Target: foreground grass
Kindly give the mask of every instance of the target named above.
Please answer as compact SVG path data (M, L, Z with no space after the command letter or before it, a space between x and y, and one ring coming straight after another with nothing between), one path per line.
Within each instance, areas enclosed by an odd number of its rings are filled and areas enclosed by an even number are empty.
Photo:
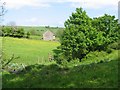
M12 55L13 54L17 57L21 57L18 59L13 61L13 62L22 63L29 65L38 63L42 64L45 63L49 63L48 57L48 53L51 53L52 55L52 50L56 48L59 44L58 42L46 41L34 40L22 39L14 38L6 37L2 39L3 43L3 58L10 58Z
M7 72L3 72L3 88L117 88L118 86L118 60L113 60L113 61L101 63L96 64L82 65L77 66L72 68L61 68L57 65L56 64L48 65L32 65L27 67L26 70L21 73L17 74L11 74Z

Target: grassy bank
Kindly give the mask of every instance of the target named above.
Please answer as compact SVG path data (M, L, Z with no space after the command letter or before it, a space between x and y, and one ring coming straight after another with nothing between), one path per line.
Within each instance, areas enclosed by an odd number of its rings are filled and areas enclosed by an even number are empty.
M11 74L7 72L3 72L3 88L117 88L118 86L118 60L113 60L113 61L96 64L82 65L81 67L81 65L71 68L61 68L55 64L49 65L32 65L27 67L25 71L24 71L19 74Z

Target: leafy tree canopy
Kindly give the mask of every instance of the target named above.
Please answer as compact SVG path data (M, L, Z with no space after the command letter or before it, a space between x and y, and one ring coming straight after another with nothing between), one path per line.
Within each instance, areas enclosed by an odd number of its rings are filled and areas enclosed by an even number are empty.
M66 20L64 26L65 24L65 29L62 35L61 41L61 45L59 49L60 49L61 52L58 55L59 60L61 58L59 57L66 59L68 62L72 60L77 59L81 60L87 54L91 51L102 50L106 50L108 45L118 40L119 39L118 35L120 35L117 33L120 28L117 19L115 19L115 16L113 16L105 14L104 16L96 18L93 19L89 17L85 11L81 8L76 8L76 12L72 13L72 15Z

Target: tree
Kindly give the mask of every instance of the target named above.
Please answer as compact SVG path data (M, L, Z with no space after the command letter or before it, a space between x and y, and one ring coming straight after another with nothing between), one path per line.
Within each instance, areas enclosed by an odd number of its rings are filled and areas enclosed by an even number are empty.
M115 19L115 16L110 16L112 15L104 14L106 15L96 18L93 19L92 24L95 29L97 29L98 32L99 30L99 37L95 40L99 40L95 42L97 43L97 42L100 44L96 44L99 46L96 46L96 49L101 47L101 48L105 47L103 48L107 48L108 45L112 43L117 41L119 38L119 36L120 32L119 34L120 29L119 28L118 19ZM101 36L100 34L101 32ZM102 40L104 41L101 41Z
M23 28L19 28L15 27L17 28L13 27L4 27L3 29L2 27L2 32L3 32L2 36L7 36L14 37L18 37L19 38L24 37L25 32Z
M11 36L12 32L12 28L7 27L3 27L2 30L2 36Z
M65 22L65 29L64 31L60 43L61 41L61 44L59 48L59 52L58 55L55 56L56 60L59 61L66 60L68 62L72 60L80 59L78 60L82 61L80 60L85 57L90 51L94 51L99 50L99 51L103 50L107 50L107 46L112 43L115 42L119 39L119 35L118 31L120 31L120 25L118 24L118 20L113 16L112 16L105 14L104 16L92 19L90 18L82 8L76 8L76 12L71 15Z
M23 37L24 35L24 29L22 28L18 28L17 33L19 38Z
M82 58L89 52L89 48L92 46L93 42L93 40L96 36L96 32L95 30L97 29L92 28L92 19L90 18L89 17L86 13L86 12L81 9L83 8L77 8L75 13L72 13L72 17L71 15L68 20L65 23L65 29L63 33L61 41L61 45L60 48L63 54L61 55L65 55L65 57L67 61L71 61L73 59L77 59L77 58L81 60L81 58Z
M26 36L27 34L26 38L30 38L30 32L27 32Z
M57 30L56 35L57 38L58 36L59 40L63 37L62 36L64 29L59 29L61 30Z

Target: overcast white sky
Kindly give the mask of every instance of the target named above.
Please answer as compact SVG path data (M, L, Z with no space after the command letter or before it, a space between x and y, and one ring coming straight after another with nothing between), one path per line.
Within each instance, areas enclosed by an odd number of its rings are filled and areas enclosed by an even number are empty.
M74 12L76 7L82 7L87 12L90 17L97 17L102 15L106 13L108 14L115 15L117 19L118 15L118 1L120 0L1 0L5 2L6 2L6 8L8 11L4 17L4 22L5 24L10 22L12 21L16 22L17 25L36 25L43 26L47 25L52 26L59 26L63 27L64 25L64 21L70 16L72 12Z

